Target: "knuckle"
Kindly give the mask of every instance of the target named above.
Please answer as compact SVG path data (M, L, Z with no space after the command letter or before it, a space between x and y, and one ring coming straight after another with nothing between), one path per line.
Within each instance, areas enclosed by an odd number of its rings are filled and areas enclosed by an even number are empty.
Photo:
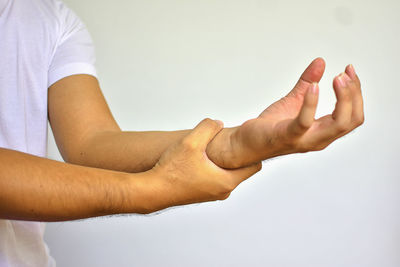
M315 147L314 147L312 151L321 151L325 149L328 145L326 144L321 144L319 145Z
M181 143L181 145L182 145L184 149L191 151L191 150L195 150L196 148L196 143L192 140L189 138L184 138Z
M320 151L326 148L327 144L318 142L319 143L312 143L303 145L298 148L298 151L301 153L306 153L312 151Z
M203 123L207 125L209 127L216 127L217 125L217 123L213 120L209 118L205 118L203 121Z
M233 183L224 182L226 183L221 183L218 187L218 188L215 193L216 197L219 198L221 196L225 196L223 195L229 194L233 191L235 187Z
M289 142L293 143L294 142L296 141L294 137L304 134L311 126L313 122L313 121L308 118L301 117L300 114L294 121L294 123L290 126L289 130L288 128L290 139L289 137Z
M346 89L348 90L344 90L342 97L342 99L341 100L345 102L350 102L352 99L352 95L350 91L351 90Z
M310 128L311 124L309 121L303 120L298 120L298 126L300 129L300 130L304 131Z
M218 193L221 195L222 193L222 195L227 194L233 191L234 187L232 186L234 185L226 184L220 189L222 190Z
M363 115L356 119L357 126L360 126L364 124L365 118Z
M300 153L305 153L310 151L314 151L318 144L308 143L310 144L302 144L297 147L297 151Z
M319 142L321 143L317 143L315 144L310 147L309 146L309 151L320 151L326 148L328 144L327 144L324 142Z
M351 89L352 93L352 97L359 95L361 93L361 89L360 85L356 80L355 82L354 80L349 83L349 88Z
M205 120L204 118L202 122L206 124L210 124L214 122L213 121L211 118L205 118Z
M220 124L216 121L212 119L208 118L207 118L203 120L207 127L214 130L217 130L221 128Z
M343 121L340 121L336 123L336 130L341 133L342 132L343 132L347 131L349 127L348 123L347 123Z
M312 146L310 145L305 145L301 144L300 146L300 144L296 147L296 151L300 153L304 153L312 150Z
M357 87L357 83L353 80L350 80L348 83L349 87L352 88L356 88Z
M230 195L230 193L225 193L227 194L223 194L219 196L218 200L226 200Z

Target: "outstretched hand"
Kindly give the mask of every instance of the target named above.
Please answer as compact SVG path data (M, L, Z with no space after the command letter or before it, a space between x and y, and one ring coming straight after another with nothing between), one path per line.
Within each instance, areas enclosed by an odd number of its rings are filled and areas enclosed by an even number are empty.
M233 132L232 143L232 160L235 164L229 167L243 166L251 163L281 155L293 153L322 150L335 140L343 136L362 124L364 120L363 103L360 81L352 65L348 65L344 72L334 78L333 87L337 100L333 113L317 119L314 118L318 101L318 83L322 77L326 65L322 58L317 58L308 66L293 89L287 95L264 110L257 118L247 121Z

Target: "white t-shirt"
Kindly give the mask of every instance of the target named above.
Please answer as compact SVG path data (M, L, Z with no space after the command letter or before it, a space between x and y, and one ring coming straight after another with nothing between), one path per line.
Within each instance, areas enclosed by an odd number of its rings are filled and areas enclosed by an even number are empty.
M87 74L96 76L94 47L90 36L84 25L72 10L68 9L60 0L0 0L0 147L11 149L43 157L47 155L47 91L49 86L63 77L76 74ZM44 223L22 221L0 220L0 266L55 266L54 260L49 256L48 249L43 240Z

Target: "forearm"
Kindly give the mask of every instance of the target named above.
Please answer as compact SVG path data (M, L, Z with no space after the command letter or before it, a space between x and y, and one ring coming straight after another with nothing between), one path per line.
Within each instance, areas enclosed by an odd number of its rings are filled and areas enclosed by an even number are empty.
M119 172L86 167L63 163L34 156L16 151L0 148L0 218L39 221L57 221L79 219L110 214L144 212L148 199L144 197L147 192L140 183L145 173L133 175Z
M188 134L191 130L183 130L181 131L173 131L169 132L165 131L129 132L116 131L100 132L87 141L74 156L69 159L71 163L99 168L133 173L146 171L152 168L157 162L164 151L173 143L179 140Z
M105 132L99 133L91 138L71 160L74 163L86 166L129 172L139 172L146 171L152 168L158 161L163 152L172 144L180 140L192 130L182 130L179 131L125 132ZM225 128L208 144L207 153L209 158L220 167L230 168L232 166L230 136L234 128Z

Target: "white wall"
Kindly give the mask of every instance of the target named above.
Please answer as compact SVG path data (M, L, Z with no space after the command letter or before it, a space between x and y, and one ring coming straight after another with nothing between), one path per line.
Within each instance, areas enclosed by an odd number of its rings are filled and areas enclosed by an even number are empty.
M53 223L48 225L46 239L59 267L74 266L271 266L278 267L295 266L400 267L400 183L398 169L400 89L398 85L400 34L400 2L393 0L272 1L252 0L176 0L116 1L94 0L65 0L87 25L97 47L98 69L102 88L115 117L124 130L167 130L191 128L205 117L223 120L227 126L237 125L259 113L290 90L303 70L314 57L321 56L327 60L326 73L320 85L321 94L318 114L323 115L333 110L335 99L331 84L333 77L343 71L346 64L353 63L362 80L365 102L366 122L361 128L321 152L288 156L265 162L261 172L241 185L227 201L176 208L153 216L130 216L92 219L78 222ZM51 158L61 159L51 138L49 152Z

